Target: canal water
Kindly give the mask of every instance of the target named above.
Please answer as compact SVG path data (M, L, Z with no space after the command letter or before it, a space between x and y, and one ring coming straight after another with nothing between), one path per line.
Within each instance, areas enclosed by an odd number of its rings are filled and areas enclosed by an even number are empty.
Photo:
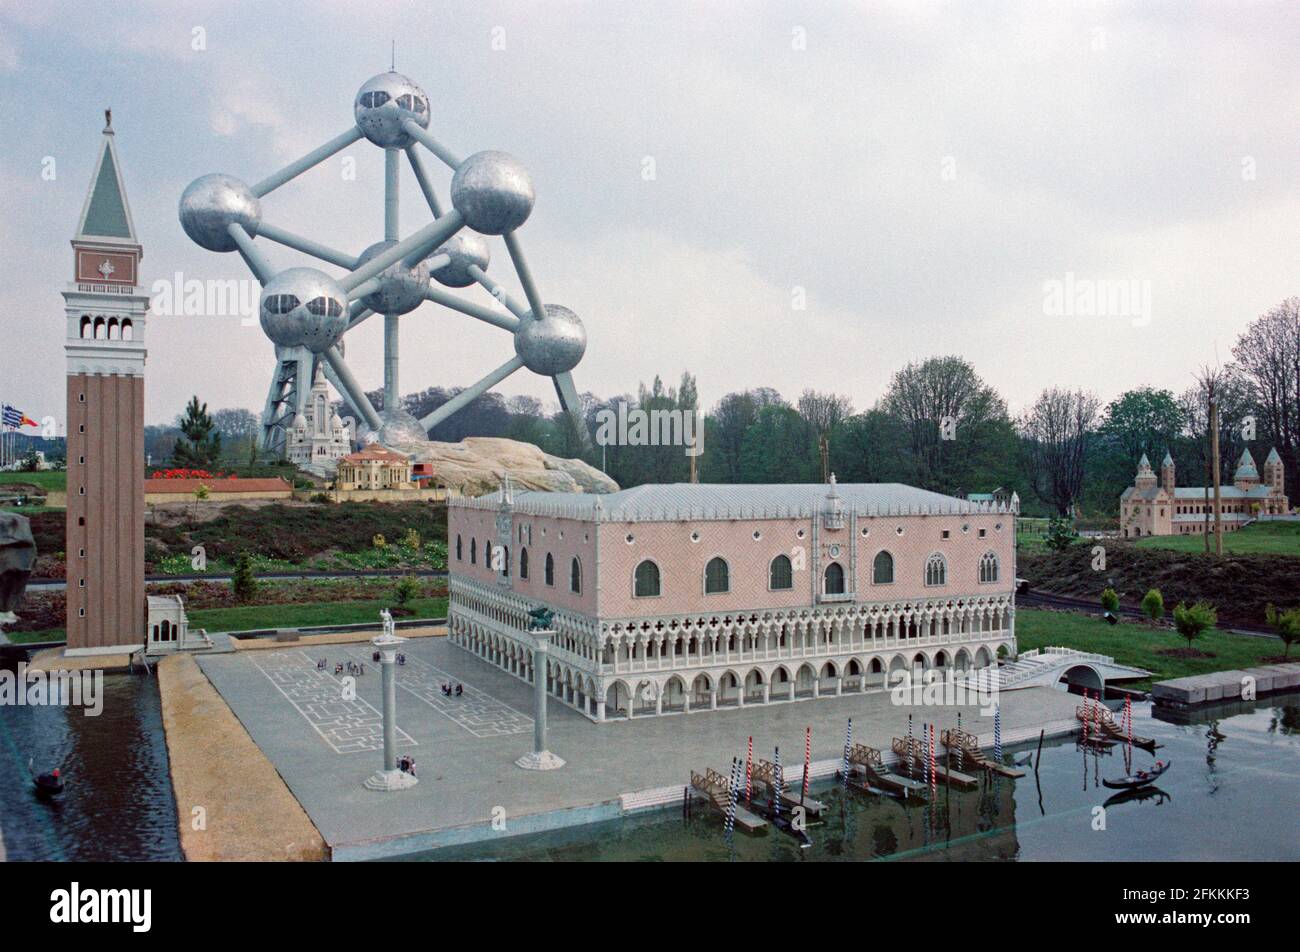
M724 835L721 818L697 804L693 818L684 820L679 810L425 854L425 860L605 861L783 861L904 860L929 861L1104 860L1300 860L1300 827L1294 816L1300 785L1300 693L1193 715L1194 723L1173 723L1153 717L1150 704L1134 705L1135 734L1156 737L1163 746L1152 755L1134 748L1131 761L1137 769L1148 769L1157 758L1173 764L1156 789L1138 798L1111 799L1116 792L1098 784L1100 779L1124 776L1125 751L1120 745L1099 753L1086 751L1071 738L1045 742L1039 769L1018 780L994 779L977 791L959 792L940 787L932 804L910 804L843 791L836 783L815 784L810 794L828 805L826 822L808 826L812 847L801 848L791 836L782 833ZM1034 751L1025 747L1008 750L1009 759L1023 759Z
M1098 755L1065 738L1044 744L1039 770L1019 780L997 779L975 791L950 793L941 786L933 803L908 805L847 792L832 783L815 784L810 794L828 805L826 821L809 827L812 846L803 850L785 834L723 836L721 820L698 803L689 821L674 809L600 824L437 851L414 860L618 861L1057 860L1300 860L1300 826L1293 817L1300 784L1300 693L1194 713L1190 723L1175 723L1146 704L1134 705L1135 733L1156 737L1164 745L1153 755L1133 749L1133 766L1148 768L1157 757L1174 765L1148 797L1115 801L1098 780L1124 775L1125 751L1120 745ZM107 675L103 713L95 718L61 707L0 707L0 831L9 860L176 860L181 858L156 681L151 676ZM39 770L60 764L69 789L58 801L44 803L33 794L27 764L31 757ZM1009 749L1008 759L1024 759L1033 748Z
M127 860L180 860L181 854L156 679L141 675L105 674L103 706L99 716L85 716L80 708L0 706L0 831L8 860L57 860L88 861ZM66 785L65 794L46 802L35 795L29 772L29 758L39 773L58 765Z

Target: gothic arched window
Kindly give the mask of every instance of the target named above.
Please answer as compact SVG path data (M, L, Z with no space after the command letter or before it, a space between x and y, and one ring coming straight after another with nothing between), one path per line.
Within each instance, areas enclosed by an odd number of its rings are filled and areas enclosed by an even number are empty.
M634 596L639 597L654 597L661 595L661 583L659 566L650 560L644 560L636 566L634 582Z
M985 553L980 559L979 568L979 581L982 583L997 582L999 577L999 565L997 557L994 552L990 551Z
M837 562L831 562L827 567L824 573L824 593L828 595L838 595L845 593L845 579L843 567Z
M934 553L927 561L925 569L925 586L943 586L946 582L946 562L941 554Z
M873 561L872 580L874 584L891 584L894 580L894 561L892 555L887 551L882 550L875 556Z
M789 590L793 588L792 563L788 556L781 554L772 559L769 568L769 589L774 590Z
M729 591L729 568L727 563L722 557L718 556L713 558L707 563L705 573L705 594L725 593Z

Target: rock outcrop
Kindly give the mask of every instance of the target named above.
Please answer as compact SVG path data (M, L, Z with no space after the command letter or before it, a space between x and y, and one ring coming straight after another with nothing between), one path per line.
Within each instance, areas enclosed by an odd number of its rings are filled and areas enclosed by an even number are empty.
M534 445L504 438L470 437L458 443L419 441L393 443L390 448L409 454L415 462L432 464L433 484L448 487L464 495L481 495L499 488L503 474L508 473L513 486L518 489L564 492L606 493L618 491L618 484L598 470L578 459L565 459L547 454Z
M0 512L0 622L13 620L12 612L19 605L38 553L27 517L7 512Z

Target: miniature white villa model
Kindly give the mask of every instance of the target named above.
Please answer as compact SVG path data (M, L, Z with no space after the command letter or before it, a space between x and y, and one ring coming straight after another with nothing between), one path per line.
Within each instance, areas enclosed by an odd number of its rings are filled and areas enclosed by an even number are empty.
M499 495L449 500L450 640L522 679L532 681L533 638L528 631L530 610L543 606L555 613L546 674L549 694L596 720L707 710L884 688L887 674L920 669L972 669L994 664L1001 648L1014 655L1015 497L1006 505L971 502L897 484L834 485L647 485L607 495L510 491L508 480Z
M355 436L352 418L340 419L333 410L322 368L318 364L310 394L303 411L296 415L291 426L286 432L286 457L300 467L328 477L334 474L338 460L352 452Z

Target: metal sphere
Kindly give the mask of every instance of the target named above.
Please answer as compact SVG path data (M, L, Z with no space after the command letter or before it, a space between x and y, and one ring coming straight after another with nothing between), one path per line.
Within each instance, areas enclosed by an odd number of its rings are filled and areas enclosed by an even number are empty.
M246 184L233 176L217 173L202 176L194 181L185 189L179 204L179 218L183 229L192 240L205 249L217 252L235 251L237 247L227 228L232 223L239 223L251 235L256 235L261 219L260 201Z
M424 301L423 292L429 285L429 269L427 263L422 261L410 268L404 267L400 261L388 267L377 276L380 283L379 289L363 298L364 305L379 314L405 314L417 308ZM383 240L368 247L359 258L359 265L363 265L397 243L391 240Z
M569 371L578 364L584 354L587 340L584 326L578 316L571 310L560 305L546 304L544 317L540 320L533 319L531 310L528 319L522 321L514 334L514 345L516 352L528 369L540 375L552 376Z
M373 77L361 86L354 102L354 113L357 126L369 141L383 148L405 148L411 141L411 137L402 127L402 121L409 118L422 128L427 128L430 118L428 97L418 85L404 75L390 71Z
M453 177L451 185L451 200L470 228L483 234L500 235L515 230L528 219L535 201L535 193L529 173L518 160L504 152L484 151L470 156L461 163Z
M451 259L449 263L430 272L431 276L442 284L449 287L461 288L476 284L475 279L467 272L470 266L475 265L481 270L486 271L490 260L490 250L487 242L481 236L462 231L436 250L434 256L445 254Z
M361 437L361 445L378 444L388 447L411 443L426 442L428 438L427 430L422 426L417 418L409 412L399 408L380 412L382 427L378 430L367 430Z
M339 340L349 324L347 296L339 285L326 274L311 268L290 268L274 276L262 290L259 310L261 326L269 338L278 345L289 347L305 347L314 353L323 353Z

